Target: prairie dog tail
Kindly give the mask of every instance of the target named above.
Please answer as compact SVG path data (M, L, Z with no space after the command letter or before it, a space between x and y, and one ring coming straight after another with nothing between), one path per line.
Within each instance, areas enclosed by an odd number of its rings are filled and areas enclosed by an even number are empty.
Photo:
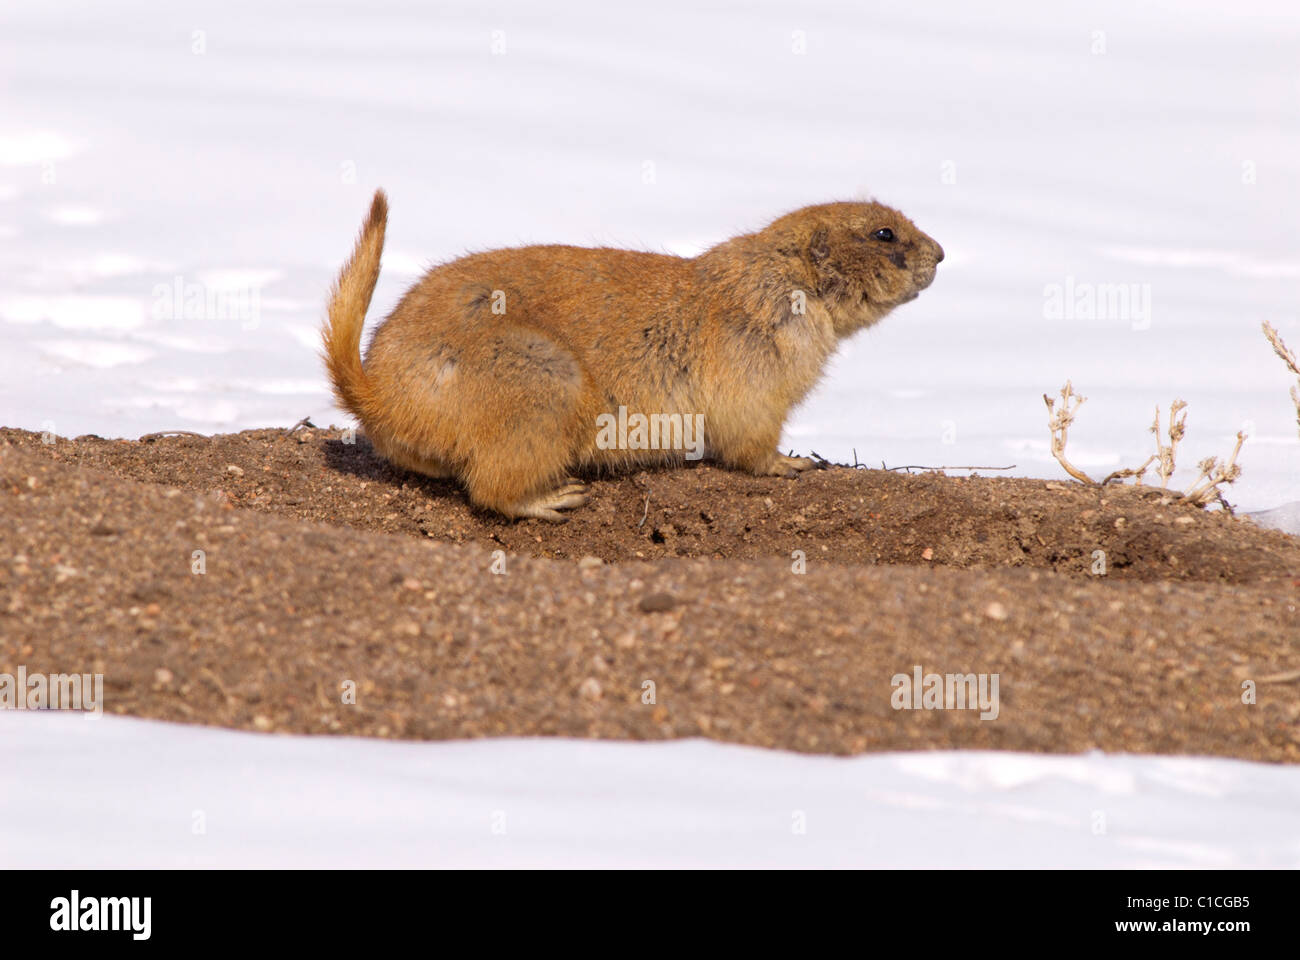
M322 332L325 363L339 404L364 423L379 413L372 385L361 364L360 340L366 314L378 279L387 218L387 197L381 189L374 196L370 210L352 254L332 287L327 320Z

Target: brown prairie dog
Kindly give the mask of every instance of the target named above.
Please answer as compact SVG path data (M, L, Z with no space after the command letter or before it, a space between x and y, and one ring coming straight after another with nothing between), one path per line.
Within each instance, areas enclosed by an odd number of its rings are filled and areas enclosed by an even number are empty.
M899 212L874 202L842 202L805 207L779 218L761 231L726 240L694 258L603 248L529 246L469 255L429 270L405 295L376 331L362 363L360 336L379 273L387 215L387 197L378 191L351 258L335 283L323 332L326 365L339 403L360 421L378 453L396 465L433 477L455 477L474 504L509 516L563 520L561 512L585 503L585 489L573 473L684 461L702 453L732 468L760 475L795 476L812 461L784 456L777 449L785 419L816 383L839 340L875 323L895 307L916 298L932 281L944 250ZM654 447L645 441L647 420L656 434Z

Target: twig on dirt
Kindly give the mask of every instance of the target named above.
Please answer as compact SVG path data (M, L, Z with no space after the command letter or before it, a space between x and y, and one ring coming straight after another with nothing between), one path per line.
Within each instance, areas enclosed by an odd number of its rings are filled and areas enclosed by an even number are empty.
M1061 390L1061 407L1059 411L1055 408L1055 400L1044 393L1043 398L1049 411L1049 428L1051 432L1051 450L1054 456L1066 471L1075 478L1090 485L1095 483L1088 475L1071 464L1065 457L1065 448L1067 443L1069 426L1073 423L1078 408L1086 401L1086 397L1074 394L1071 384L1068 380ZM1072 406L1070 402L1072 399L1076 401Z
M208 680L230 705L236 699L228 692L212 669L204 666L199 672L199 676Z
M1216 487L1213 492L1222 509L1230 516L1235 516L1235 511L1231 504L1229 503L1220 490Z
M645 497L645 503L644 505L643 516L637 526L638 529L642 528L648 516L649 494L647 493Z
M1135 482L1136 486L1142 486L1142 477L1150 464L1158 458L1156 454L1152 454L1139 468L1127 468L1115 471L1105 477L1101 482L1103 486L1131 476L1136 478Z
M815 451L810 451L810 457L815 461L817 469L823 470L833 466L845 466L841 464L837 465L826 459Z
M1256 682L1261 684L1286 683L1293 682L1300 679L1300 670L1294 670L1261 678Z
M1300 364L1295 355L1285 344L1277 330L1265 321L1262 325L1264 334L1278 356L1296 376L1300 379ZM1298 432L1300 432L1300 382L1290 388L1290 394L1296 409L1297 423Z
M204 437L203 434L191 431L183 430L166 430L143 435L138 438L138 442L151 442L164 437L173 436L183 436Z
M1013 464L1005 466L951 465L943 465L935 466L914 464L890 467L882 460L880 469L884 471L916 470L931 471L955 470L976 471L1005 471L1015 469L1017 465ZM838 467L858 469L870 469L866 464L859 462L855 448L853 448L853 464L832 462L814 450L809 451L809 458L814 460L818 469L827 469L833 467ZM793 456L793 450L789 455Z
M918 465L905 465L889 468L882 465L883 469L890 471L905 470L914 470L912 469L931 471L954 470L985 471L1003 471L1015 469L1017 465L999 466L957 465L942 465L938 466Z
M292 434L302 427L306 427L312 429L317 429L316 425L312 423L309 416L303 418L291 427L285 430L284 436L288 436Z

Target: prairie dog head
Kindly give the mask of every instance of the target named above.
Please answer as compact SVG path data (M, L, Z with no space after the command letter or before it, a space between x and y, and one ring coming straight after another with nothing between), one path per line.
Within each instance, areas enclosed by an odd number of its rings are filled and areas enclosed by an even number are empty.
M813 288L809 293L822 301L830 313L836 334L842 338L877 321L892 309L916 298L934 279L938 263L944 259L944 249L900 212L877 202L840 202L802 208L775 221L757 236L773 242L782 253L800 259Z

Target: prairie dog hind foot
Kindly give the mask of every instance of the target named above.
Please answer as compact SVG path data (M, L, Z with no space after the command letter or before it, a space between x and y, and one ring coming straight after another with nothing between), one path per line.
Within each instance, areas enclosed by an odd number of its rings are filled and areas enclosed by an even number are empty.
M503 514L515 518L535 518L557 523L567 522L568 518L557 511L574 509L585 504L588 498L588 490L584 483L572 481L547 493L520 501L501 510Z

